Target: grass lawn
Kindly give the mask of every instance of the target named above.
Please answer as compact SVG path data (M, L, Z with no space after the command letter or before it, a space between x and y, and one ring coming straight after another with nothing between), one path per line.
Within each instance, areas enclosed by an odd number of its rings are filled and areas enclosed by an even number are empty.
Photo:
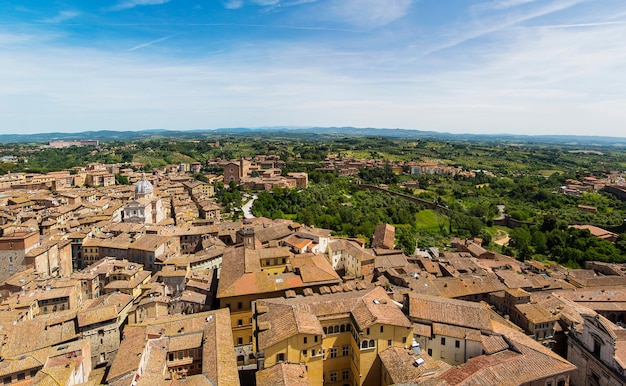
M430 209L420 211L416 215L416 223L418 229L422 229L435 231L439 231L439 224L443 222L447 228L448 224L448 220L447 216L442 215L435 211Z

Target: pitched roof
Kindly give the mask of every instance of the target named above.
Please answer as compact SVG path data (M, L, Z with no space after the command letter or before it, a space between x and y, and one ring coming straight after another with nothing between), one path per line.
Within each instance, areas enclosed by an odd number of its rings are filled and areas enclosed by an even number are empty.
M483 355L472 358L462 365L452 368L438 378L447 382L451 385L485 385L508 384L525 384L537 380L573 371L577 367L523 333L514 330L494 322L494 329L496 333L500 334L509 345L509 349L497 352L490 355Z
M407 327L411 327L411 324L403 313L391 300L382 287L375 287L369 290L363 291L337 292L325 295L315 295L303 297L262 299L257 301L257 309L267 308L267 312L261 313L258 317L259 323L267 323L269 328L259 333L259 347L268 347L296 334L301 333L319 335L324 334L318 317L343 317L352 316L356 326L361 331L375 324L383 324Z
M307 371L306 366L302 364L288 363L281 362L259 371L255 374L257 386L309 386L310 384Z
M422 294L411 293L407 294L409 301L409 308L408 313L410 318L415 319L464 327L468 327L473 329L489 331L492 329L490 318L487 312L488 306L480 303L476 303L441 297Z
M376 248L393 249L395 245L395 227L389 224L380 224L376 226L375 231L372 237L372 248Z

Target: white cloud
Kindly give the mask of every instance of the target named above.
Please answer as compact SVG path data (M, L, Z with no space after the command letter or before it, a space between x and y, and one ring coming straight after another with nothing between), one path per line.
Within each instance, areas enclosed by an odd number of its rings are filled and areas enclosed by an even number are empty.
M260 6L274 6L279 4L282 2L279 0L252 0L252 4L253 3Z
M81 15L81 12L66 10L67 11L62 11L60 12L56 15L52 17L42 19L41 22L46 23L60 23L74 18Z
M241 0L229 0L224 3L224 7L228 9L238 9L242 7L243 7L243 1Z
M150 46L155 44L169 39L176 35L171 35L167 36L137 45L130 48L126 51L133 51Z
M502 24L488 18L481 28L472 26L485 37L469 44L461 44L411 63L405 61L408 49L390 45L383 50L337 49L327 41L256 41L252 44L230 45L203 57L198 54L180 59L142 48L158 43L167 37L136 45L133 53L122 51L114 54L82 48L53 49L51 44L41 44L40 36L0 35L0 94L0 121L4 132L153 128L188 129L243 126L296 125L395 127L456 132L496 133L509 132L532 134L549 133L623 136L625 79L626 51L619 37L626 36L626 24L619 22L606 23L600 15L579 19L558 18L552 26L524 27L519 22L514 29L504 25L549 11L541 7ZM458 36L465 37L473 30L467 27ZM368 40L381 34L364 34Z
M345 22L351 25L363 28L373 28L382 26L390 23L406 15L414 1L412 0L333 0L328 3L328 15L335 20Z
M164 4L169 2L171 0L125 0L108 9L114 11L119 11L136 7L136 6L159 5Z
M498 0L494 1L482 3L475 6L474 9L479 10L503 10L525 5L531 3L538 1L539 0Z
M474 21L474 22L449 33L452 37L446 37L444 41L439 41L422 52L421 56L427 56L436 52L454 47L474 39L513 27L530 20L542 17L565 10L586 1L587 0L564 0L562 1L554 1L549 4L530 9L524 12L515 12L493 16L484 17ZM433 41L437 39L433 36Z

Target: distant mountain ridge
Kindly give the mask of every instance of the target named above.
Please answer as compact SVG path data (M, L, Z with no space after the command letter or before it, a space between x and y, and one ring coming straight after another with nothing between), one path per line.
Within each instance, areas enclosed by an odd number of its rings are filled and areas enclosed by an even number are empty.
M322 140L327 137L355 136L378 137L413 140L420 139L503 142L514 143L539 143L582 146L626 146L626 138L615 137L565 135L528 135L506 134L457 134L429 131L404 129L339 127L299 127L277 126L271 127L245 128L247 127L186 130L153 129L134 131L117 131L109 130L68 133L57 132L32 134L0 134L0 143L47 143L51 141L66 141L84 139L93 139L101 142L174 138L189 140L194 139L216 139L220 137L232 135L239 136L279 137L317 139Z

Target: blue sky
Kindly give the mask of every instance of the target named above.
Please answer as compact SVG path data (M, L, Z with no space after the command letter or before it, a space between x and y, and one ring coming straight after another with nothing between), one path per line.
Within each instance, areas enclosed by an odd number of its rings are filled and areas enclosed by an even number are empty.
M461 133L503 133L626 136L626 2L622 0L151 0L26 1L0 0L0 133L27 133L56 131L170 129L207 129L223 127L297 126L346 126L414 129Z

